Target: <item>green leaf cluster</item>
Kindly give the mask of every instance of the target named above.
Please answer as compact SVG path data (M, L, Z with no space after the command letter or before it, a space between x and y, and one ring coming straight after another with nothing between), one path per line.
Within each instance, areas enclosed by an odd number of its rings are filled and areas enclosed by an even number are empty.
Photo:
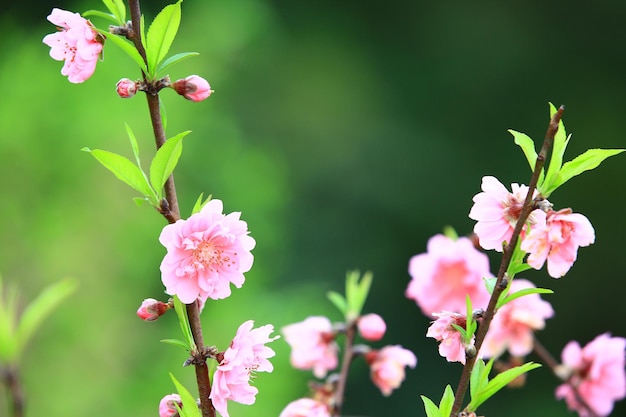
M72 279L66 279L51 285L43 290L25 309L20 317L18 313L18 294L16 290L8 289L2 282L0 277L0 363L14 365L18 363L26 345L43 322L76 288L77 282Z
M424 404L427 417L449 417L453 407L454 401L454 393L450 385L447 385L445 389L442 397L438 406L431 400L427 397L422 395L421 397Z
M345 318L348 323L359 317L368 295L374 275L370 272L364 273L362 277L359 271L348 271L346 278L346 297L334 291L329 292L327 296L332 303L336 306Z
M477 360L471 374L470 381L470 392L471 400L465 410L469 412L475 412L478 407L516 378L523 374L528 372L541 366L542 365L531 362L512 368L500 373L491 380L489 380L489 375L494 362L493 358L486 364L481 359Z
M143 195L138 201L147 200L154 206L158 208L164 195L163 188L165 183L174 170L182 153L182 140L190 131L183 132L167 140L157 151L150 165L148 177L141 167L138 142L130 127L126 124L126 129L136 163L131 162L128 158L115 153L103 150L85 148L81 150L91 153L99 162L119 179Z
M558 130L555 136L549 163L547 169L544 168L540 174L537 188L543 197L547 198L558 188L572 178L586 171L594 169L600 165L607 158L618 154L624 151L624 149L590 149L570 161L563 163L563 159L565 151L571 137L567 135L562 121L560 121ZM513 135L515 143L521 148L524 153L532 171L535 167L537 156L534 142L530 137L523 133L512 130L508 131ZM551 102L550 105L550 119L555 114L557 110Z

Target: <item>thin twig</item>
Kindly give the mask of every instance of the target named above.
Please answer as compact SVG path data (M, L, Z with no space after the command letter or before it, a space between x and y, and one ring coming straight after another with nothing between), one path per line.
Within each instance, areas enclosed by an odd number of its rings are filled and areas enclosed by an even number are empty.
M211 383L206 362L195 364L196 377L200 400L200 407L203 417L215 417L215 410L209 397L211 389ZM146 94L157 150L165 143L166 138L161 116L158 94ZM129 4L131 15L132 29L132 40L136 48L147 64L146 53L141 41L141 30L140 26L141 14L139 0L130 0ZM164 189L169 210L162 212L169 223L173 223L180 219L180 213L174 179L172 174L166 182ZM204 345L198 303L187 304L187 311L194 341L199 351L204 351ZM143 74L145 82L148 82L145 74Z
M350 366L352 362L354 354L353 349L354 339L356 335L356 322L347 323L345 334L345 342L341 368L338 382L335 391L334 396L333 417L338 417L341 415L341 411L343 404L345 392Z
M12 406L12 417L23 417L24 413L24 398L18 371L16 367L9 366L2 370L2 378L5 385L6 385Z
M455 394L455 400L450 417L457 416L461 410L463 400L469 384L470 376L479 352L492 320L496 312L497 301L506 287L502 285L505 275L510 263L521 232L530 214L534 208L533 195L535 190L548 153L552 146L565 108L562 105L552 117L547 130L541 150L537 158L524 203L517 222L510 240L504 249L501 262L496 281L489 303L477 332L475 342L476 354L467 357Z

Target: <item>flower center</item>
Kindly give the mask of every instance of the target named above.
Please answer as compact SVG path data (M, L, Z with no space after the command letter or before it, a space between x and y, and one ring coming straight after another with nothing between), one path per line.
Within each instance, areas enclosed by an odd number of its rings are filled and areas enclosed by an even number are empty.
M215 245L208 241L202 241L193 251L193 255L196 262L213 271L216 271L224 266L229 267L235 263L224 251L219 245Z

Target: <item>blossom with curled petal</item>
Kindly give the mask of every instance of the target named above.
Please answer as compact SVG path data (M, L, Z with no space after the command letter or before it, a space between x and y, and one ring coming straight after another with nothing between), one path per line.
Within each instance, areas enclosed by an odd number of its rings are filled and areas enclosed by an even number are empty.
M614 408L614 402L626 398L625 350L626 346L626 338L620 337L611 337L607 332L597 337L583 348L575 341L568 342L562 353L562 364L569 372L569 384L562 384L556 390L556 399L564 399L569 409L578 412L580 417L592 417L592 413L578 400L582 399L595 415L602 417L608 416Z
M395 388L397 389L405 378L405 366L413 368L417 365L417 358L411 351L403 348L399 345L392 346L386 346L379 350L372 350L365 355L365 359L370 366L370 375L373 382L381 391L384 396L389 396Z
M490 296L482 279L492 277L489 268L489 261L486 255L475 248L470 239L462 237L455 240L443 235L435 235L429 239L427 246L427 252L413 256L409 263L409 273L412 278L404 294L409 298L414 299L425 315L432 317L434 312L449 311L460 313L466 311L466 294L471 298L473 308L486 308Z
M427 331L426 337L431 337L440 342L438 350L441 356L446 358L448 362L459 362L465 365L466 357L466 350L461 335L457 329L451 325L455 324L465 329L466 325L466 316L463 314L445 311L433 314L436 318ZM471 343L474 344L474 336Z
M494 316L480 351L486 357L493 357L498 356L508 349L510 355L522 357L528 354L533 350L534 331L545 328L545 319L552 317L554 313L550 303L541 299L540 295L535 293L522 296L502 306ZM536 287L533 283L527 280L516 278L511 284L510 293L512 294L522 290Z
M508 191L498 179L492 176L486 176L482 178L481 192L473 197L474 204L470 210L469 217L477 222L474 227L474 233L478 236L480 246L487 250L494 250L502 252L503 244L509 242L523 206L528 190L527 186L514 183L510 185L512 192ZM529 216L528 221L531 225L542 221L545 216L541 210L536 209ZM533 198L539 193L535 190ZM521 236L526 232L523 229Z
M224 352L223 357L215 372L210 397L215 408L224 417L229 417L227 409L227 400L249 405L254 403L259 389L250 385L250 381L255 372L273 372L273 367L268 358L275 356L275 351L264 345L275 340L281 336L269 337L274 330L272 324L253 329L254 322L250 320L243 323L239 328L228 349Z
M595 232L589 220L583 214L572 213L570 209L564 209L559 211L550 211L547 215L546 222L535 225L521 243L521 249L529 254L527 263L535 269L540 269L546 261L549 275L554 278L560 278L568 272L576 259L578 247L591 245L595 240Z
M45 36L42 42L51 47L50 56L56 60L65 62L61 71L62 75L67 76L69 81L73 83L82 83L93 75L98 60L103 48L104 38L95 29L93 25L79 14L56 8L53 8L52 13L46 18L52 23L59 27L59 31Z
M175 403L181 408L183 407L182 400L178 394L171 394L163 397L160 402L159 407L159 417L172 417L178 414Z
M328 318L321 316L312 316L301 322L291 324L283 327L282 331L287 342L291 347L290 361L292 366L297 369L306 370L312 369L314 375L318 378L322 378L326 375L328 371L336 368L338 364L338 346L335 340L335 334L332 324Z
M254 248L256 241L248 235L247 223L241 220L239 211L224 216L222 202L216 199L208 202L201 211L192 215L186 220L181 219L163 228L159 240L168 250L161 264L162 280L168 294L178 296L183 303L189 304L200 298L202 302L209 298L216 300L228 297L231 293L230 283L239 289L244 283L244 273L250 270L253 263L253 256L250 251Z
M331 417L329 407L324 403L308 398L303 398L290 402L283 410L279 416L280 417Z

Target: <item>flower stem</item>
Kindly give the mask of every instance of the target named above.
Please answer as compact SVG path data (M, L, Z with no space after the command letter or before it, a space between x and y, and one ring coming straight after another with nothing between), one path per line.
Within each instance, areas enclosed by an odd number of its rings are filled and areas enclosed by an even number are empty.
M17 368L10 365L2 371L2 377L3 381L6 386L12 405L12 417L23 417L24 413L24 397Z
M203 362L195 365L196 377L200 401L200 407L203 417L215 417L215 410L209 397L211 389L211 383L207 363ZM148 93L146 94L157 150L166 142L166 138L161 116L159 98L157 93ZM180 219L180 213L173 174L169 176L164 186L168 209L160 211L170 224ZM146 53L141 41L141 31L140 27L141 15L139 0L129 0L129 6L131 14L132 29L131 40L147 65ZM187 304L187 311L194 341L198 350L203 352L204 346L198 303ZM146 74L143 74L144 80L147 84Z
M341 369L334 395L333 417L338 417L341 415L341 411L343 404L348 375L351 363L354 356L353 347L354 341L356 334L356 321L353 321L347 324L345 335L345 343Z
M533 195L546 160L548 153L552 146L565 108L561 106L551 118L541 150L537 157L525 200L517 222L510 240L504 249L494 288L489 303L477 332L475 342L476 354L468 357L464 366L455 394L455 400L450 417L457 416L461 410L463 400L468 387L471 374L480 349L496 311L496 306L500 296L506 287L503 283L507 270L509 266L521 232L530 214L534 208Z

